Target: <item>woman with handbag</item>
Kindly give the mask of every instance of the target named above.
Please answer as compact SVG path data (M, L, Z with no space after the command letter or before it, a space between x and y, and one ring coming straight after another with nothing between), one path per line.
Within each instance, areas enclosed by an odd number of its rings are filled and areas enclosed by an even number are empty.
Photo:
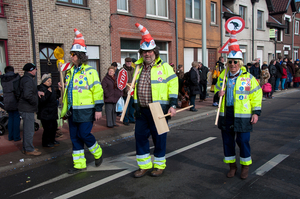
M108 68L108 72L101 82L104 93L104 97L105 109L106 117L107 127L112 128L115 126L119 126L116 123L116 115L117 117L116 108L116 104L121 96L122 96L122 91L118 89L117 84L117 78L115 74L115 67L111 66Z

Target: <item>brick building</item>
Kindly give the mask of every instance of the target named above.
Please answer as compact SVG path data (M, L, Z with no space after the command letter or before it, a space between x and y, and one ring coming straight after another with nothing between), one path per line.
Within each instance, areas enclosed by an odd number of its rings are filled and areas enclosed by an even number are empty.
M201 7L202 5L201 0L178 0L178 59L179 64L183 64L185 72L189 70L193 61L202 61L202 18ZM216 0L212 1L206 1L206 33L207 53L208 67L210 68L214 67L219 55L217 51L221 46L221 18L220 13L221 7L220 0Z
M176 20L175 13L175 1L171 0L154 0L150 1L142 0L137 1L135 0L110 0L110 13L111 11L110 22L111 46L112 62L118 62L124 64L124 59L127 57L138 59L139 57L138 51L141 38L141 34L135 26L135 23L139 23L147 28L156 43L156 45L160 47L160 55L163 60L169 63L173 62L176 66L176 49L175 24Z
M77 28L84 36L89 58L89 64L97 69L101 77L104 77L111 61L110 54L109 17L110 16L109 7L109 1L97 0L90 1L88 0L33 0L0 0L5 5L1 4L3 11L0 15L0 42L6 46L4 48L6 56L5 65L11 65L16 68L16 72L23 73L22 68L26 62L37 63L38 73L38 82L43 74L51 72L53 77L54 83L56 86L59 79L59 73L56 64L56 59L53 54L53 50L58 46L62 47L65 52L64 59L67 63L69 60L69 51L75 36L73 28ZM31 15L33 20L31 21Z
M288 57L292 58L293 52L294 54L292 47L293 47L292 43L294 34L293 33L293 15L297 12L295 0L271 0L274 8L272 12L270 12L270 16L277 22L277 24L285 26L285 28L283 29L279 27L274 26L274 27L269 25L270 28L275 28L279 31L277 31L276 54L276 57L280 56L284 57Z

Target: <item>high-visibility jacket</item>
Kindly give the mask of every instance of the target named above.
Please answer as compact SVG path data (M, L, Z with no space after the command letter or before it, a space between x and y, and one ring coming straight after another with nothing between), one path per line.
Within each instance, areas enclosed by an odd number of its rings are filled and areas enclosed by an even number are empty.
M259 116L261 112L262 96L262 90L257 81L255 77L246 71L244 67L241 67L242 73L237 78L233 93L234 103L234 132L251 132L252 130L251 118L253 114L257 114ZM223 96L221 105L220 109L220 113L218 123L218 128L224 130L226 128L225 124L226 110L225 105L226 107L226 82L224 89L225 95ZM225 69L220 75L214 90L215 94L221 90L224 76L225 74ZM225 80L227 83L228 72Z
M151 84L152 98L152 102L158 102L161 104L163 112L166 114L168 111L169 107L177 104L178 90L178 78L174 72L173 69L168 63L164 62L159 57L155 60L155 64L152 66L151 71ZM138 117L140 113L139 110L138 90L139 79L141 72L143 68L142 65L144 61L142 57L134 64L140 65L139 73L137 76L135 85L134 100L134 104L136 111L136 116Z
M103 90L99 79L98 72L90 66L82 63L80 70L75 74L73 80L73 88L72 92L73 98L72 102L73 116L73 122L86 122L93 121L95 120L94 116L96 110L98 112L102 111L102 107L104 103L103 100ZM65 79L66 88L64 93L63 100L63 106L61 116L62 118L66 114L68 107L68 91L69 83L72 78L74 71L74 67L72 67L69 71L68 69Z

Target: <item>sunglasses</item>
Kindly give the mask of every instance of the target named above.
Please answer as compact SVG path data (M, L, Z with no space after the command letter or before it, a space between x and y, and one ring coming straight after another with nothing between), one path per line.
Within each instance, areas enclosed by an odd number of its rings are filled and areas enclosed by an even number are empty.
M70 54L72 57L76 55L75 53L71 52Z
M237 64L239 62L235 60L236 61L230 61L232 60L228 61L229 64L233 64L231 63Z

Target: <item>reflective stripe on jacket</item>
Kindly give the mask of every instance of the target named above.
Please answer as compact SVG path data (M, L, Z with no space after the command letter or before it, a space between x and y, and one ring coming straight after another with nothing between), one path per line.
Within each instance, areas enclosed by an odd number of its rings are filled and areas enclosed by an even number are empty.
M178 78L174 72L173 69L168 63L164 62L158 57L155 61L155 63L151 69L151 84L152 98L152 102L158 102L161 104L163 112L167 114L169 107L177 104L178 90ZM143 63L143 58L141 58L134 64L140 65L139 73L137 76L135 86L134 99L134 103L136 110L136 116L139 116L139 103L137 93L138 84L139 80L139 77L143 68L144 67L141 67Z
M94 117L95 111L100 112L102 111L103 101L103 90L99 79L98 72L90 66L82 63L81 69L74 75L73 82L73 91L72 89L73 99L72 105L73 111L73 122L85 122L94 121ZM69 84L69 82L72 77L74 70L74 66L69 70L68 70L65 78L66 80L65 90L63 100L63 108L61 114L61 118L66 114L68 107L67 101L68 99L68 93L67 89Z
M255 77L246 71L245 67L241 67L242 73L239 77L238 75L237 80L233 91L234 101L234 132L251 132L252 130L251 118L253 114L257 114L259 116L261 112L262 94L262 90L257 81ZM226 102L226 91L225 94L223 97L220 109L220 114L218 124L218 128L225 130L225 126L226 108L225 110ZM214 90L215 94L221 90L224 76L225 74L225 69L220 75ZM224 89L226 90L226 83ZM226 82L228 77L226 76Z

